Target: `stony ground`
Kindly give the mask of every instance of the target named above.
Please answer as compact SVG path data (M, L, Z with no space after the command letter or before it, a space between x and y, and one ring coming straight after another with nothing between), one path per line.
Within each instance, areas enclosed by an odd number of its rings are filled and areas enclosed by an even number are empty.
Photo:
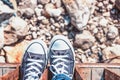
M33 2L33 3L28 0L23 0L23 1L19 3L18 7L19 9L17 13L18 17L11 17L8 22L9 22L4 29L4 43L0 53L0 62L7 63L17 63L21 61L22 55L24 52L25 47L27 46L30 41L35 39L40 38L47 43L48 47L53 36L60 34L67 36L73 45L75 50L76 56L76 62L79 63L120 63L120 10L118 6L120 0L116 0L118 1L115 5L115 0L96 0L94 8L95 8L95 11L91 15L89 20L87 24L82 31L77 30L71 23L70 21L70 17L64 6L60 0L59 0L54 4L58 7L57 8L48 0L38 0L39 5ZM53 12L45 12L50 9L55 7L55 11L53 8L54 14L51 13Z

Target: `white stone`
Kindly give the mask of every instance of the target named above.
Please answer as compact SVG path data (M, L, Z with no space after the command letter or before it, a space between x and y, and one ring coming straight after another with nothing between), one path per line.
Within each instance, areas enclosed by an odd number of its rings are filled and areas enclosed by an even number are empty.
M108 23L108 20L104 18L102 18L99 23L100 25L106 27Z
M108 31L107 36L109 39L112 39L116 38L119 34L118 28L117 28L113 26L109 26L109 27Z
M0 57L0 63L5 63L5 57L1 56Z

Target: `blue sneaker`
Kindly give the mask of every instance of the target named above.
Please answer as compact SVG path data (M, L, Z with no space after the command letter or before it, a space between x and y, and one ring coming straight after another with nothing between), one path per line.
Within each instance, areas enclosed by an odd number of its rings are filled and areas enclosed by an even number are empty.
M54 37L53 38L51 41L51 43L49 49L48 53L49 51L50 65L50 71L52 72L53 76L52 80L72 80L74 72L75 62L75 55L74 50L69 40L65 37L61 35L58 35Z
M21 68L21 80L39 80L47 64L47 59L48 61L47 56L47 47L45 43L43 41L39 40L36 40L32 41L32 43L30 43L26 50L24 55L23 58Z

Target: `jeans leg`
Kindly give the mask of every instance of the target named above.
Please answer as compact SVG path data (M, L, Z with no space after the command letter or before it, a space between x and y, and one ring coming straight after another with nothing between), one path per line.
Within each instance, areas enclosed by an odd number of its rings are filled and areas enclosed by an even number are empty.
M71 80L69 77L64 74L58 74L54 76L53 76L52 80Z

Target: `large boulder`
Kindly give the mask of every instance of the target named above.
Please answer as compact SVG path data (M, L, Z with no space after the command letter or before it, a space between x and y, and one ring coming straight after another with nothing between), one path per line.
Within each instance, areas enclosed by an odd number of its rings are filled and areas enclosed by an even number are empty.
M27 22L22 19L19 17L12 17L9 22L10 26L9 24L6 28L5 26L4 33L4 43L5 45L9 45L13 44L19 40L20 40L27 35L28 31L29 27L28 29Z
M94 0L62 0L71 18L71 22L78 30L82 30L84 26L86 26L87 23L89 19L90 15L94 10L94 8L95 8L93 4L94 4Z

